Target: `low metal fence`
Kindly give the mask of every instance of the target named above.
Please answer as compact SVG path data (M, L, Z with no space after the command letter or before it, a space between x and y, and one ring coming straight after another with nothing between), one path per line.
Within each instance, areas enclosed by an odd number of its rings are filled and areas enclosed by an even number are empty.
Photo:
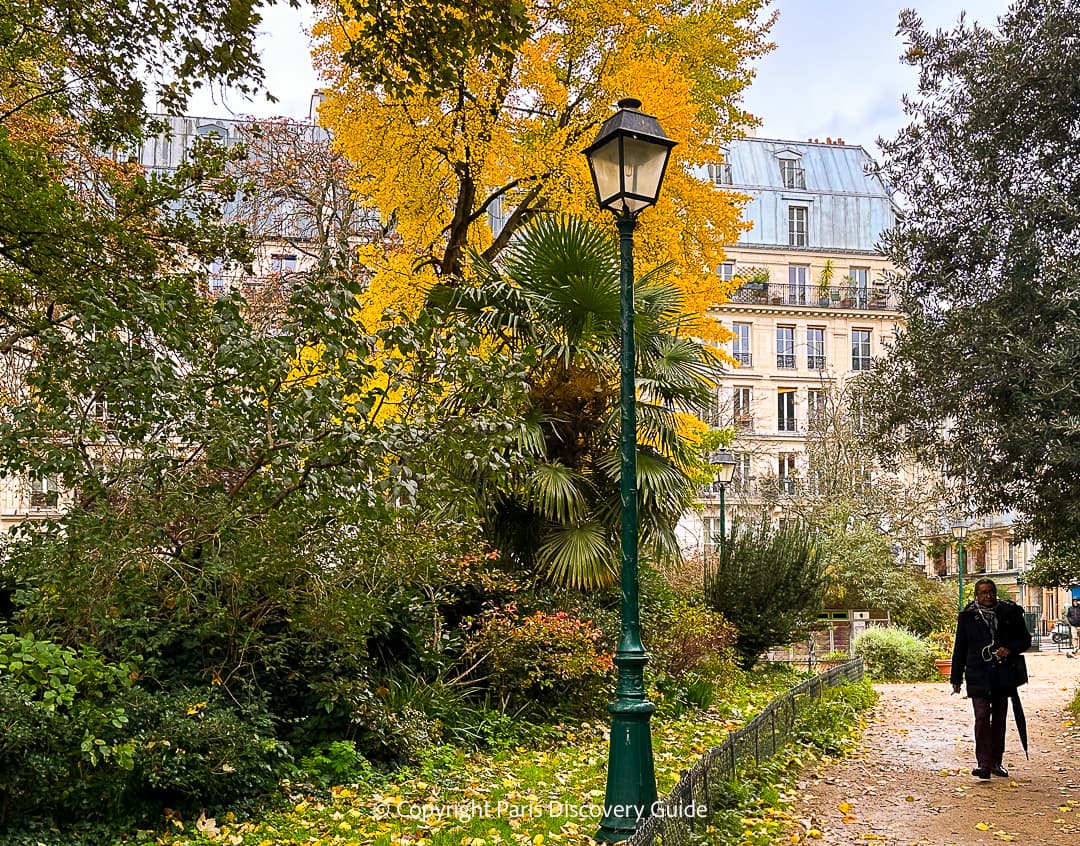
M864 676L862 658L855 658L804 681L774 700L748 724L730 735L719 745L709 750L687 771L669 794L659 802L655 814L648 818L627 842L627 846L682 846L701 842L701 834L715 814L725 785L734 779L740 765L757 764L773 755L789 740L798 715L826 689L848 681L858 681Z

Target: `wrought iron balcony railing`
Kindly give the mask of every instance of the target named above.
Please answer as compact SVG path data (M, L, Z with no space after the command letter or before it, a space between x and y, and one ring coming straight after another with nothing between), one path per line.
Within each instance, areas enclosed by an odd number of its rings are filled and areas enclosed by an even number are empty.
M814 285L792 285L781 283L750 282L743 285L732 294L730 300L732 304L797 306L851 310L895 310L899 307L895 295L888 289L878 286L865 289L842 286L830 286L825 288Z

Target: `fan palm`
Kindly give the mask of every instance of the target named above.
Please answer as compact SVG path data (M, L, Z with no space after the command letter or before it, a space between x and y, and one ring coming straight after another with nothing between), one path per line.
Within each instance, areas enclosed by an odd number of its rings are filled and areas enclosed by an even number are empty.
M618 248L611 235L576 217L550 217L534 220L504 254L497 268L473 257L474 284L436 292L432 297L481 329L492 351L527 355L529 362L529 408L523 410L519 449L528 459L498 481L485 503L488 528L503 554L567 587L588 588L612 583L617 576L620 519L619 398L620 297ZM703 404L717 376L717 361L711 349L680 332L681 298L678 289L667 281L668 266L650 272L635 282L637 375L637 466L641 550L660 559L676 559L679 554L673 527L693 498L691 471L701 460L679 414Z

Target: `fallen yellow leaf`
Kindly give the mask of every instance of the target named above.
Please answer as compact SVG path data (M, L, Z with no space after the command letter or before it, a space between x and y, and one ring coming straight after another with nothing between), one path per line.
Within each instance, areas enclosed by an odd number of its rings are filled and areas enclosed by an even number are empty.
M990 829L990 825L984 822L980 822L975 825L975 828L981 831L987 831Z

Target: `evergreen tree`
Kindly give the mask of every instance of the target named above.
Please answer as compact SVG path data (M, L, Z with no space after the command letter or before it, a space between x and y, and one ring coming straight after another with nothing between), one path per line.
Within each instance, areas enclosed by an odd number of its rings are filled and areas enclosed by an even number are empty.
M731 526L729 535L720 546L716 562L705 577L705 603L735 626L737 633L735 649L744 669L751 669L764 651L772 647L791 643L815 622L821 610L828 583L825 567L810 531L800 521L786 521L778 528L773 528L765 517L757 524L745 524L736 517Z

